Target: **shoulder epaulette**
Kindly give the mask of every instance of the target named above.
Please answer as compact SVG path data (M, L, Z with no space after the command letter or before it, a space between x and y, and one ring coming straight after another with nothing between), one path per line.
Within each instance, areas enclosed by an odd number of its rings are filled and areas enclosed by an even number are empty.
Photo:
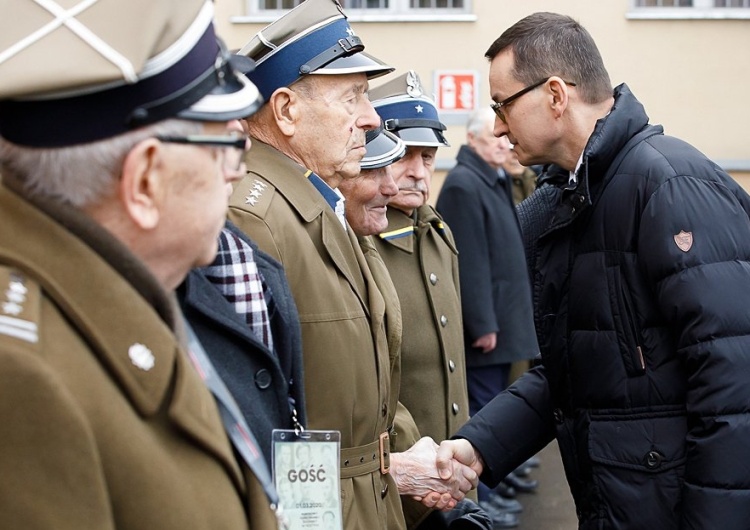
M29 280L24 274L13 268L0 265L0 336L11 337L31 343L38 343L41 289L37 283Z
M248 175L237 184L230 200L230 206L237 207L260 216L264 215L269 206L275 190L275 188L263 178L253 173L248 173Z

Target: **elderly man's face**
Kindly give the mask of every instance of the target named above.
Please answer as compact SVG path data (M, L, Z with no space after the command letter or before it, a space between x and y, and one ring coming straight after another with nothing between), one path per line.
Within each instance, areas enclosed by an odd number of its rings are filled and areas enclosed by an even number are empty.
M506 163L511 155L510 148L510 143L506 136L496 137L493 133L493 125L494 119L483 124L482 130L475 133L469 133L468 138L468 145L489 165L495 169L499 169L502 165Z
M175 144L164 144L167 158L166 167L169 174L164 196L164 208L160 214L163 227L164 241L155 250L174 265L180 264L184 269L184 275L193 267L207 265L214 259L217 249L219 233L225 221L229 196L232 190L231 184L244 176L244 168L229 170L225 168L227 156L239 160L241 153L229 148ZM242 129L236 120L229 122L204 124L204 131L206 135L225 136Z
M290 140L290 144L305 166L312 170L333 187L337 187L341 180L356 177L360 170L359 164L365 153L365 132L379 126L380 120L367 96L368 85L365 73L340 75L315 75L305 80L305 85L293 89L300 97L299 113L294 135Z
M361 236L378 234L387 228L388 222L386 217L387 205L391 198L399 192L392 176L391 165L383 168L364 170L357 177L343 181L338 188L346 198L345 206L347 220L356 234Z
M415 209L425 204L429 196L431 179L435 169L435 162L437 147L408 146L404 157L392 165L393 171L393 176L399 191L397 196L391 201L391 205L409 214Z

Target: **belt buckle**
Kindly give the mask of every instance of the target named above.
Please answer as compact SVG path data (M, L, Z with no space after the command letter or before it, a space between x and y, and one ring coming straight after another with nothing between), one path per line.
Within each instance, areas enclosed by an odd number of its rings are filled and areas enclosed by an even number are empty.
M389 434L387 430L379 435L379 445L380 467L381 474L388 474L390 469L389 451L390 449L389 438Z

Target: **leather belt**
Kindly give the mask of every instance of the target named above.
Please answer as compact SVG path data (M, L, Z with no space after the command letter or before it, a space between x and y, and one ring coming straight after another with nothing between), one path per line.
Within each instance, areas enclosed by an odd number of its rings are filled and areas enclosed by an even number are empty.
M365 445L348 448L342 448L340 454L340 478L343 479L370 474L378 470L383 474L388 474L390 466L390 449L389 434L387 431L379 435L378 440Z

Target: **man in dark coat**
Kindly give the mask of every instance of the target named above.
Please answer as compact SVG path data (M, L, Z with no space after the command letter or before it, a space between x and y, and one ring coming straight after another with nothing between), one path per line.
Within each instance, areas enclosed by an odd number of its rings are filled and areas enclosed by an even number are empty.
M501 168L510 151L507 138L495 138L492 133L493 112L489 109L481 109L472 115L467 125L467 144L460 147L456 166L448 173L437 202L437 209L453 230L459 255L465 349L466 353L470 407L473 415L507 386L510 362L533 358L538 352L533 326L530 291L520 230L511 196L511 183Z
M613 89L593 38L569 16L538 12L514 24L489 48L490 82L496 115L495 135L508 135L524 165L549 162L560 193L543 193L550 210L528 218L543 222L530 256L533 260L535 315L543 365L532 369L470 421L457 435L465 439L446 442L439 458L457 454L483 471L482 479L495 482L510 469L557 437L581 529L747 529L750 518L750 492L745 457L750 428L748 415L750 352L750 197L723 170L686 142L664 135L662 127L650 125L644 109L625 84Z
M257 248L255 244L228 220L221 235L218 255L211 266L193 269L178 290L178 297L184 313L220 375L227 385L252 429L270 469L271 466L271 445L273 429L293 429L306 426L302 364L301 334L298 314L282 267L278 262ZM248 323L247 310L243 307L249 299L247 276L235 279L230 272L236 264L233 256L243 256L243 267L255 263L260 293L255 293L254 299L263 299L271 336L270 341ZM227 251L231 239L242 251L234 253Z

